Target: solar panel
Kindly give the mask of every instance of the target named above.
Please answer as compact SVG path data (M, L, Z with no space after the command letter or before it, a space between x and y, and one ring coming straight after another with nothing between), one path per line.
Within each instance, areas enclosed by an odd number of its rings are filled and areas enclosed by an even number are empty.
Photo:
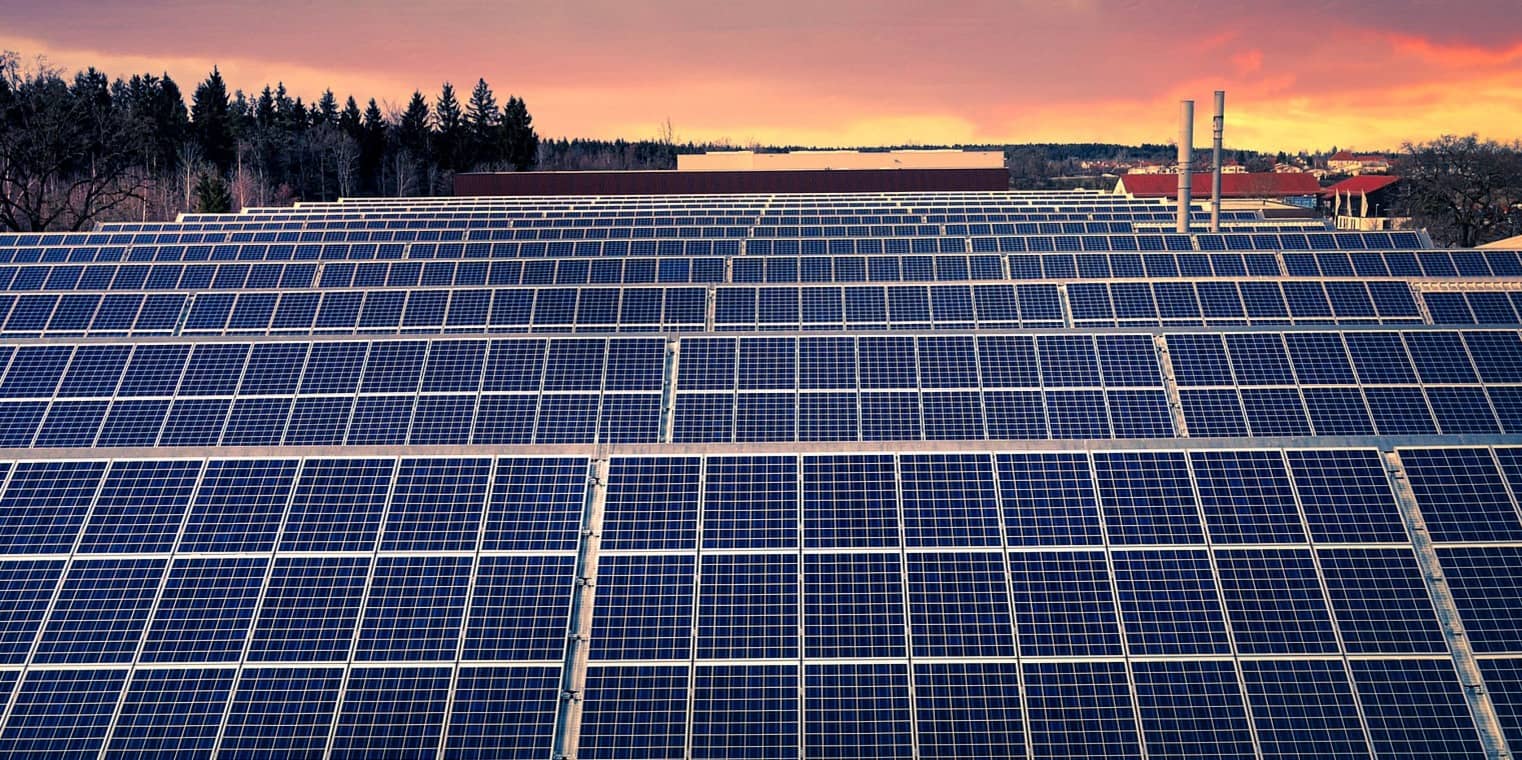
M0 750L17 756L106 755L577 757L1263 757L1473 756L1518 731L1517 625L1522 456L1506 436L1522 429L1522 295L1501 280L1522 274L1514 251L1431 250L1421 233L1353 232L1229 211L1221 233L1172 234L1172 209L1157 201L1068 192L350 200L151 223L108 223L93 233L0 235L0 614ZM1500 728L1475 705L1495 704Z

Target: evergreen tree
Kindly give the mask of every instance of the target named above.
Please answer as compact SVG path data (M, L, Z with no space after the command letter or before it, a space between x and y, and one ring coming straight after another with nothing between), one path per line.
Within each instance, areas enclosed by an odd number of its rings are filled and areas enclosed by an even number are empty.
M337 124L339 112L335 94L329 89L324 91L318 103L314 105L312 123L315 125L320 123L331 124Z
M482 165L490 167L502 161L501 116L493 92L483 78L479 79L468 102L464 119L469 136L470 152L467 169Z
M195 189L195 208L198 213L226 213L232 211L232 199L226 183L218 176L212 173L204 173L199 176Z
M342 111L338 115L337 123L341 130L352 139L359 141L362 136L362 123L363 117L353 96L349 96Z
M429 179L431 172L431 131L429 127L430 111L426 100L420 91L415 91L412 96L396 127L396 138L399 149L397 177L399 194L415 194L426 193L431 186Z
M449 171L460 170L466 139L466 134L461 107L456 97L451 83L444 82L434 112L435 134L433 155L440 168Z
M225 84L218 70L215 66L211 75L198 86L193 96L191 115L193 130L200 147L202 156L221 172L227 172L235 157L236 147L230 119L228 95Z
M362 192L374 194L384 194L380 179L381 169L384 161L387 144L387 125L375 99L371 98L365 110L361 124L359 169Z
M532 126L532 119L523 100L516 97L510 97L504 108L503 123L504 141L504 160L518 171L529 171L536 167L539 139Z

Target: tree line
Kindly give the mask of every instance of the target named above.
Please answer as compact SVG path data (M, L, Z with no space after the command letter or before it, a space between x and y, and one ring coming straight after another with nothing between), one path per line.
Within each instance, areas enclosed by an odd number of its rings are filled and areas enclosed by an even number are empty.
M114 80L93 67L68 78L43 62L25 68L16 53L0 53L0 231L87 230L100 220L165 220L184 210L220 211L249 206L287 204L295 200L332 200L342 196L414 196L450 193L453 174L465 171L525 171L539 164L540 140L525 101L513 95L501 103L484 78L463 99L448 82L433 99L415 91L404 107L386 110L372 97L363 106L351 95L341 103L330 89L310 105L278 83L253 95L230 89L216 68L194 88L188 105L178 84L168 75L137 74Z
M1391 172L1401 178L1395 206L1396 215L1411 218L1410 226L1427 230L1437 245L1469 247L1522 234L1522 142L1504 143L1470 136L1444 136L1426 143L1406 143Z

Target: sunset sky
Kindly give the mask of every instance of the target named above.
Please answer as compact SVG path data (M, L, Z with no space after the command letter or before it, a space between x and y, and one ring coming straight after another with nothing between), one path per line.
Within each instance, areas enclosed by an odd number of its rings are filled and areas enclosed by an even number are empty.
M299 0L249 2L0 0L0 47L71 70L94 64L112 75L169 71L187 94L215 63L233 87L253 91L281 79L293 93L312 99L325 88L400 105L415 88L433 98L446 79L463 92L484 76L504 101L509 92L525 98L542 137L651 138L668 117L679 139L831 146L1005 142L1168 142L1174 137L1178 98L1197 99L1196 143L1208 144L1211 90L1227 89L1228 146L1258 149L1390 148L1447 133L1522 139L1522 14L1516 0L1294 0L1247 4L1152 0L988 0L932 2L838 0L613 0L303 2Z

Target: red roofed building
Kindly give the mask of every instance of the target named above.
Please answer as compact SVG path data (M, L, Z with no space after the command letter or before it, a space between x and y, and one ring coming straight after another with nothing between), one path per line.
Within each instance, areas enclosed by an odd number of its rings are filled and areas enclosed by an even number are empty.
M1313 207L1321 189L1315 177L1305 173L1236 173L1222 175L1222 197L1232 199L1274 199L1301 206ZM1114 192L1136 198L1158 198L1177 199L1178 175L1136 175L1128 174L1119 178ZM1208 200L1211 195L1211 173L1194 173L1191 178L1192 195L1195 200Z
M1386 156L1374 154L1360 155L1342 149L1328 158L1327 163L1328 169L1333 173L1357 176L1365 174L1382 174L1388 172L1391 165L1390 161Z
M1328 215L1333 217L1339 229L1356 230L1382 230L1402 227L1405 218L1391 216L1391 210L1395 207L1401 179L1395 176L1381 175L1363 175L1348 178L1323 190L1321 196L1321 205Z

